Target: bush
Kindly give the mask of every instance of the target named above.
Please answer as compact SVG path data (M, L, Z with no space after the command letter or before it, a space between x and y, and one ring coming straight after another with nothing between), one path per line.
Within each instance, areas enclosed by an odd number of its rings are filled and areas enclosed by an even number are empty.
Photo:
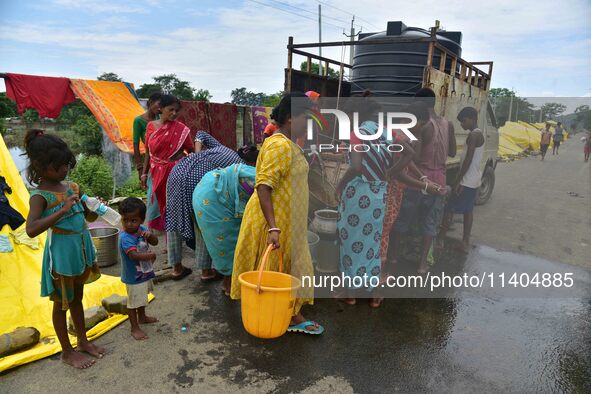
M102 134L100 126L93 116L83 115L77 119L75 123L71 128L74 133L80 137L79 144L79 150L85 154L90 155L102 155Z
M97 196L107 200L111 198L113 189L112 169L103 157L96 156L90 156L80 159L71 174L70 179L74 182L78 183L83 193L92 196Z
M116 196L121 197L136 197L141 198L146 197L146 192L141 187L138 175L137 170L133 170L130 179L123 185L117 188L116 192Z

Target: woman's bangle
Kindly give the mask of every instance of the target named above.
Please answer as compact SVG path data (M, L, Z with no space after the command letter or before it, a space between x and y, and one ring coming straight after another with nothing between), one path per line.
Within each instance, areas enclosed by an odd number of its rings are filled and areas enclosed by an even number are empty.
M278 228L270 228L268 231L268 233L274 232L278 232L281 233L281 230Z
M140 178L143 179L148 177L148 175L146 174L142 174Z
M418 179L421 181L424 179L427 179L429 177L425 175L422 176Z

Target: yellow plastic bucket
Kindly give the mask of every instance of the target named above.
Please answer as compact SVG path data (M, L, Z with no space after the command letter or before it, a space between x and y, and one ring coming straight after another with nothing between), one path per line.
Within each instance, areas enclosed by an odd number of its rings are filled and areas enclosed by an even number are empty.
M249 271L241 274L238 279L241 286L241 309L243 326L248 333L256 337L265 339L276 338L284 334L287 330L294 311L296 296L296 292L301 286L300 280L288 274L264 270L272 248L270 244L263 256L257 271ZM280 258L280 272L283 265L282 258Z

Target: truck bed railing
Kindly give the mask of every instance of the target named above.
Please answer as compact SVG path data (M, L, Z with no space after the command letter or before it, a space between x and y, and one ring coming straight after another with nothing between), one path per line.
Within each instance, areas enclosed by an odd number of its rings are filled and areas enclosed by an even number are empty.
M493 62L489 61L469 62L456 55L439 43L436 38L437 28L431 28L430 37L422 38L389 37L382 39L368 39L361 41L347 41L294 44L293 37L289 37L287 46L288 52L287 73L285 90L290 92L292 79L293 59L294 54L306 57L307 61L307 73L311 74L313 59L324 63L322 70L322 77L328 77L329 65L336 65L340 71L340 79L344 74L344 68L351 69L352 65L308 52L302 49L344 46L381 45L392 43L429 43L426 67L437 69L451 76L467 83L479 89L489 90L492 76ZM445 68L448 58L451 62L451 67ZM434 64L436 56L439 56L439 64ZM482 70L479 66L488 66L487 71ZM428 87L430 81L424 81L424 86Z

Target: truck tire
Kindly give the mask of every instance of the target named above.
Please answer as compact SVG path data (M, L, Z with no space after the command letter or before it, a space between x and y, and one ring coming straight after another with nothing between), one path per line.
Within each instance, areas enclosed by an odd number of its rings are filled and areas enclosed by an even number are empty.
M490 198L492 194L494 188L495 182L495 174L494 169L490 166L486 166L482 178L482 183L478 191L475 203L477 205L484 205Z

